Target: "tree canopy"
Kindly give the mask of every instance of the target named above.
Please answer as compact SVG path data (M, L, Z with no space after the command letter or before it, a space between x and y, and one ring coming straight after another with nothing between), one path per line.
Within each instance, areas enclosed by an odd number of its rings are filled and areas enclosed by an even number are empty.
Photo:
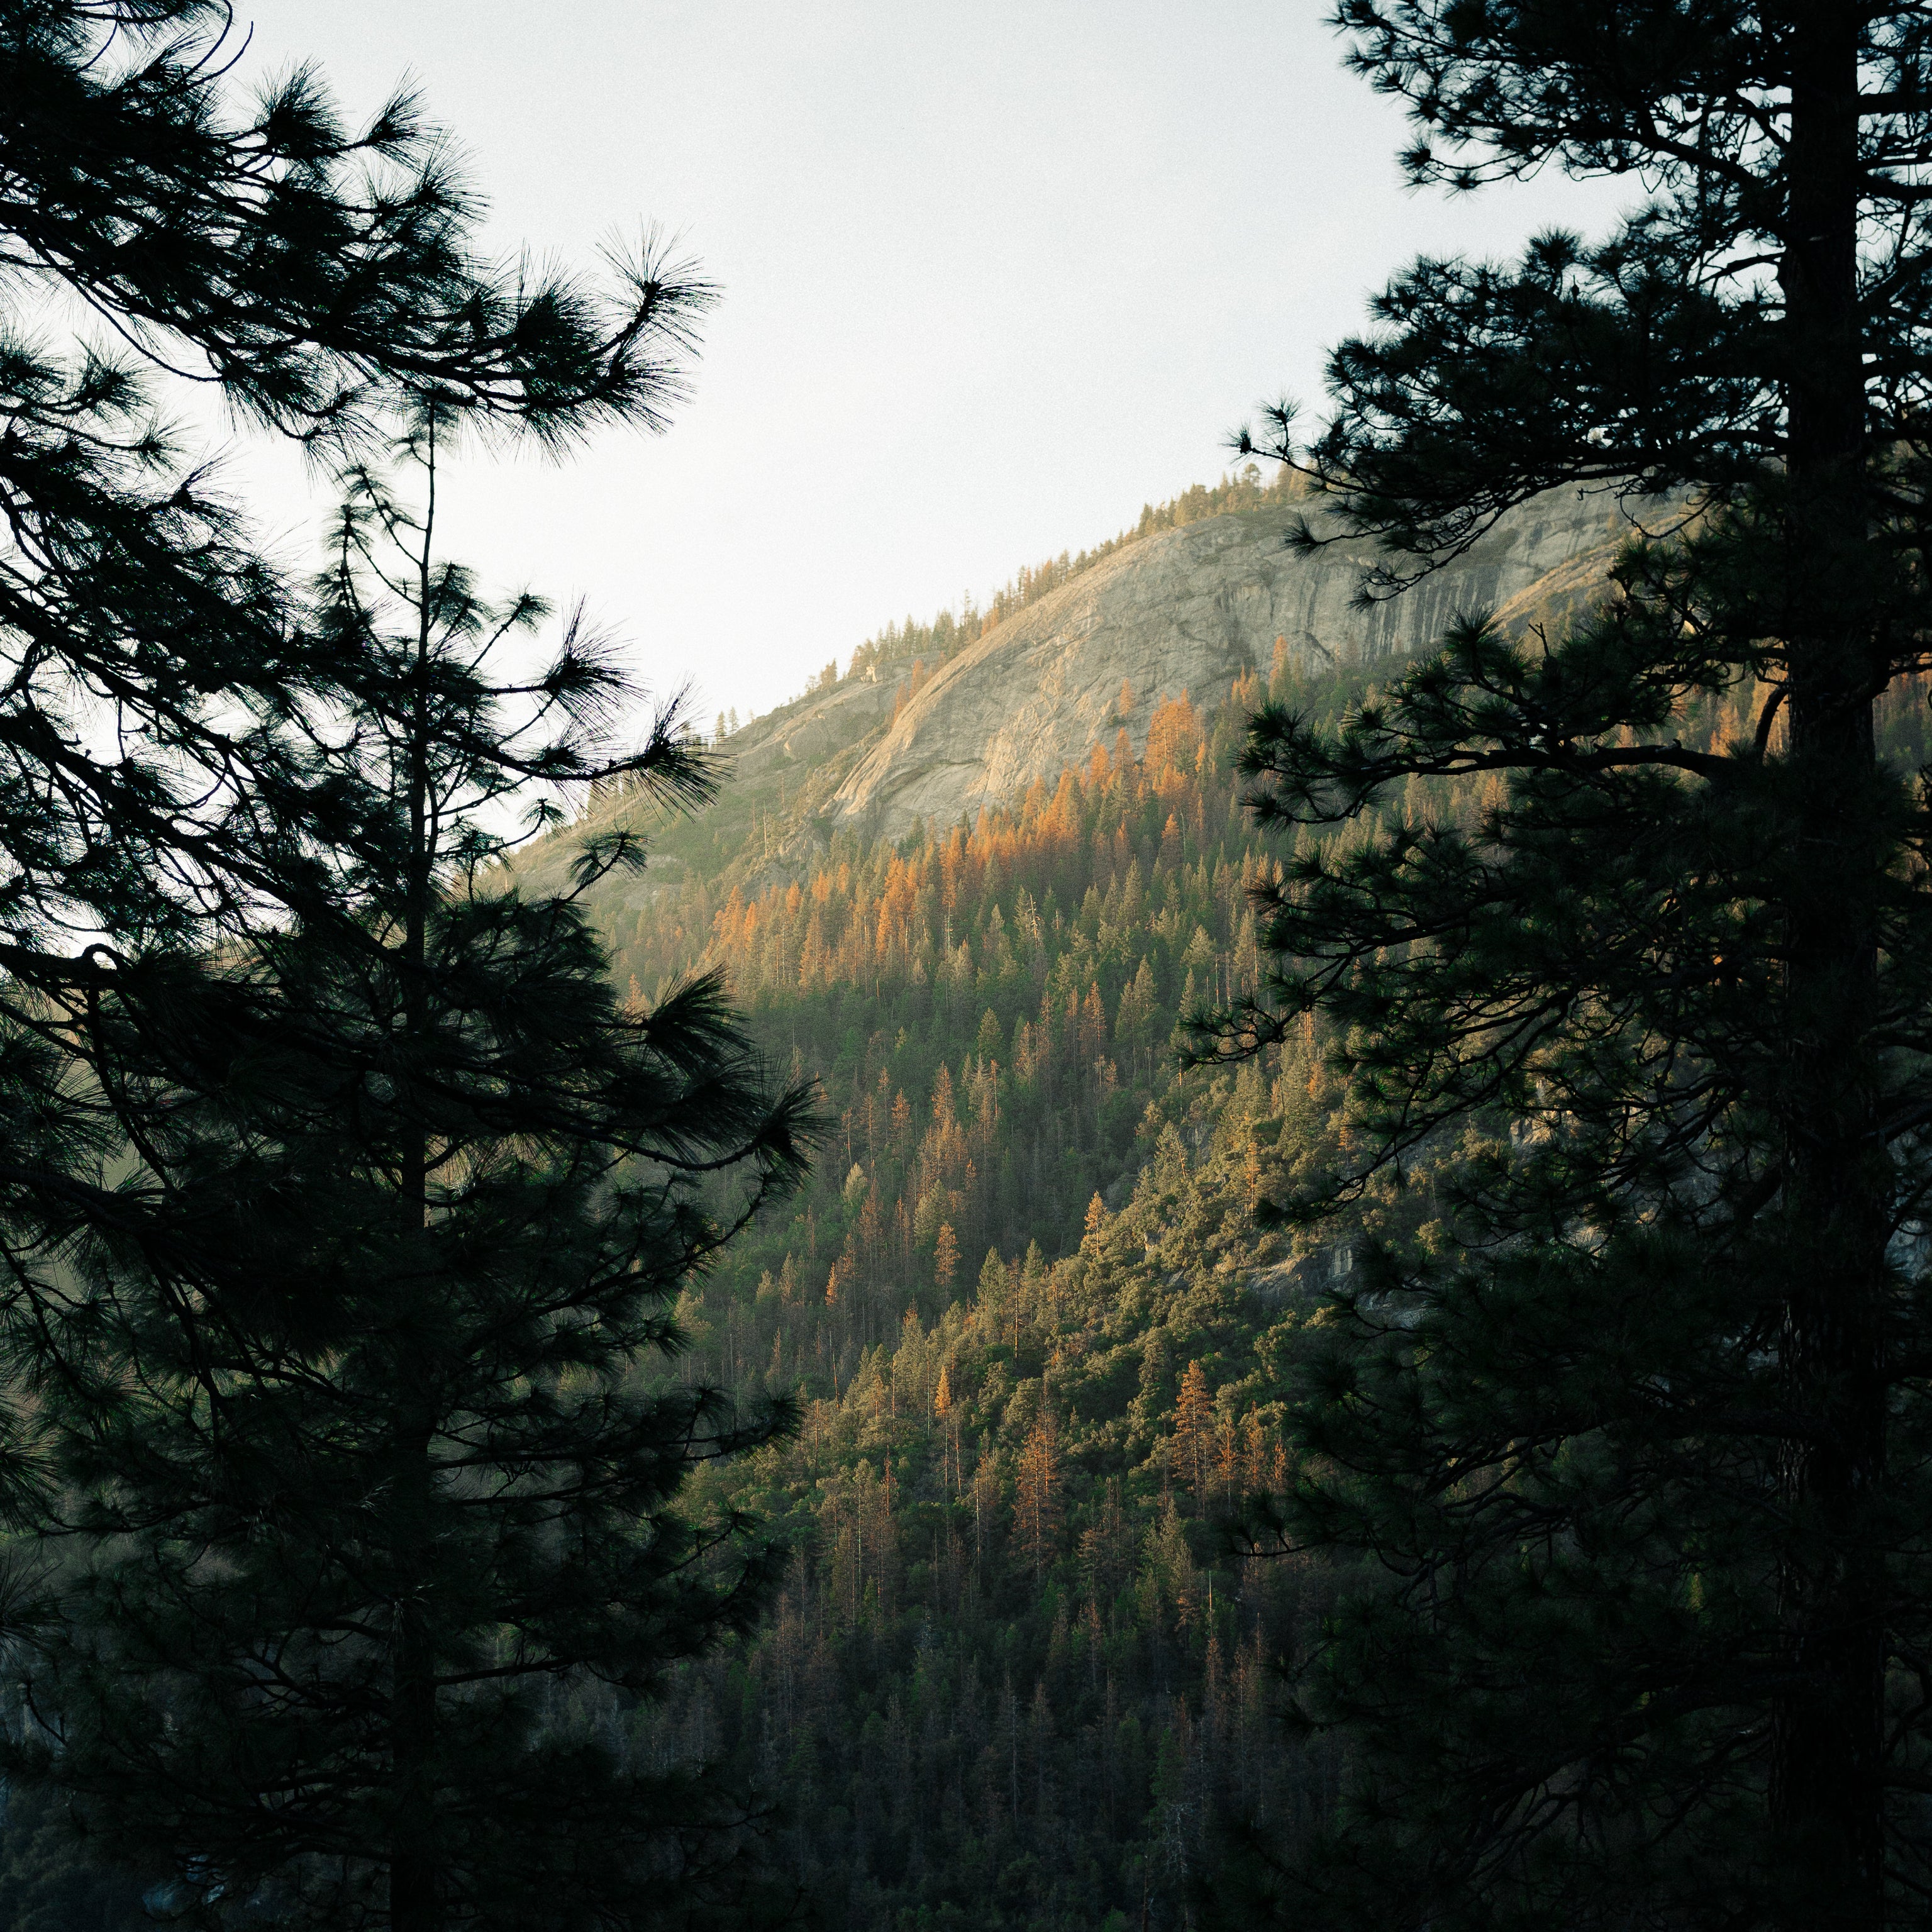
M1342 3L1351 63L1412 115L1412 180L1464 190L1544 167L1628 178L1633 206L1606 240L1543 235L1514 264L1420 261L1377 299L1376 330L1334 352L1333 414L1306 442L1283 404L1262 440L1308 470L1390 549L1364 594L1384 596L1471 543L1505 506L1557 487L1618 493L1639 519L1607 604L1564 624L1510 636L1472 612L1434 659L1394 676L1336 729L1274 706L1258 713L1245 766L1264 824L1348 835L1304 843L1264 904L1274 967L1265 993L1226 1016L1202 1050L1242 1054L1325 1014L1354 1124L1345 1158L1278 1205L1292 1217L1406 1197L1406 1221L1334 1294L1295 1372L1301 1481L1262 1534L1374 1561L1299 1679L1304 1714L1367 1740L1370 1755L1318 1856L1259 1858L1262 1889L1298 1923L1876 1924L1925 1898L1925 1314L1918 1244L1931 1059L1923 780L1877 756L1874 706L1925 669L1926 26L1910 6ZM1697 744L1685 721L1713 693L1748 699L1751 724L1728 743ZM1446 780L1486 782L1480 811L1448 808Z
M676 804L707 796L712 778L668 705L634 748L616 737L634 692L580 617L532 670L503 661L549 614L534 597L488 601L383 473L385 442L427 464L459 433L564 445L606 423L664 425L711 291L649 238L598 283L482 256L476 198L411 96L351 129L305 68L237 106L230 11L202 0L0 4L0 252L18 298L0 356L7 548L0 559L0 1216L11 1522L28 1529L7 1601L21 1686L6 1768L162 1888L158 1907L206 1923L259 1912L431 1932L452 1923L638 1922L693 1908L741 1820L706 1786L620 1762L559 1708L586 1680L644 1696L668 1664L745 1621L767 1568L736 1516L687 1520L679 1492L695 1462L766 1439L784 1416L650 1382L647 1358L680 1345L667 1304L752 1206L802 1164L804 1096L772 1088L712 981L620 1003L578 892L638 854L622 838L587 845L564 890L526 896L500 872L520 801L537 830L560 816L548 790L625 781ZM340 470L348 495L331 568L311 584L281 571L166 416L182 384ZM722 1169L753 1177L735 1218L697 1190Z

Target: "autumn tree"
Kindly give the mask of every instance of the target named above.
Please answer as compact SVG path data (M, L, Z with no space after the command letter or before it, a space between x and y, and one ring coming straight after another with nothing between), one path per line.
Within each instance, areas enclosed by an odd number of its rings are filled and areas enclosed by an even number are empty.
M1037 1579L1055 1552L1062 1508L1060 1456L1057 1429L1051 1409L1044 1405L1024 1442L1016 1466L1015 1492L1015 1522L1022 1543L1030 1557Z
M1198 1360L1190 1362L1183 1376L1178 1393L1173 1427L1173 1460L1175 1472L1198 1498L1205 1498L1214 1459L1216 1436L1214 1406L1204 1368Z
M1083 1248L1090 1249L1099 1240L1104 1232L1107 1219L1105 1202L1097 1190L1090 1199L1084 1220L1082 1240Z

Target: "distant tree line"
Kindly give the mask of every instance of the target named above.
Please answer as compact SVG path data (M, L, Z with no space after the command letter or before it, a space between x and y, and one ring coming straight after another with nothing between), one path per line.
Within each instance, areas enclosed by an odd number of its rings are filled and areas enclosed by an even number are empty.
M1306 486L1293 468L1278 468L1272 480L1265 478L1258 464L1251 461L1214 485L1196 484L1173 499L1144 506L1135 526L1096 546L1024 568L982 608L969 596L956 612L943 610L925 624L909 616L864 641L851 655L845 675L858 676L913 658L925 658L935 668L990 629L1119 551L1152 535L1228 514L1292 502L1305 494ZM836 664L826 667L836 682Z

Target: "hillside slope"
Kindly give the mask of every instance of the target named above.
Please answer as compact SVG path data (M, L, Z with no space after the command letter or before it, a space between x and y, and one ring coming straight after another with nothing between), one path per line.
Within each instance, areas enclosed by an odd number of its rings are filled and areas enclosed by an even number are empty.
M1182 1073L1174 1048L1183 1016L1252 982L1261 967L1247 889L1288 854L1254 836L1229 766L1247 713L1266 694L1331 721L1444 616L1485 604L1523 623L1592 593L1614 538L1607 524L1554 505L1403 617L1348 607L1358 557L1281 558L1275 511L1213 518L1130 545L984 630L938 667L891 660L823 686L731 740L737 773L715 806L690 821L655 824L652 868L601 901L617 975L643 994L696 966L720 968L776 1068L820 1080L830 1126L812 1178L683 1298L683 1377L797 1402L802 1428L791 1444L706 1477L700 1502L760 1514L799 1550L780 1604L754 1638L686 1674L670 1700L613 1713L613 1732L664 1766L718 1756L788 1806L776 1848L826 1923L879 1932L1121 1932L1184 1925L1189 1882L1228 1821L1251 1817L1286 1845L1333 1798L1340 1747L1301 1742L1274 1720L1274 1665L1312 1637L1333 1580L1318 1566L1232 1562L1216 1525L1234 1495L1285 1481L1279 1364L1322 1280L1351 1268L1358 1228L1310 1237L1257 1227L1250 1210L1284 1175L1334 1158L1345 1131L1313 1028L1238 1073ZM1004 730L1011 752L961 760L944 784L864 802L868 772L912 774L922 746ZM1759 693L1698 694L1681 721L1686 741L1719 747L1748 736ZM1471 820L1501 796L1491 776L1406 794L1388 808ZM1886 701L1887 746L1914 764L1926 755L1923 688ZM1100 729L1071 671L1090 656L1115 710ZM1366 1202L1363 1221L1428 1211L1425 1176L1400 1200ZM1282 646L1294 608L1334 628ZM636 800L602 800L595 822L637 815Z
M1598 580L1631 524L1613 496L1552 491L1514 512L1469 553L1398 598L1358 608L1356 589L1378 554L1369 542L1334 536L1334 519L1310 514L1311 526L1330 541L1312 553L1288 548L1285 534L1308 507L1292 503L1218 518L1153 538L1115 554L980 638L914 694L832 796L828 816L881 836L901 837L921 819L944 826L988 805L1017 799L1036 778L1050 780L1125 729L1134 756L1142 753L1154 704L1186 692L1202 705L1216 705L1244 672L1275 669L1277 650L1294 674L1383 664L1422 650L1459 614L1532 605L1545 579Z

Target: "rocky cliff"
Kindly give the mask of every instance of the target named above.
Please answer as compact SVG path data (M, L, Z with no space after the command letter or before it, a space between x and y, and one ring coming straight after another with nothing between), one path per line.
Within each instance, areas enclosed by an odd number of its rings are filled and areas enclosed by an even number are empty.
M1354 600L1363 572L1377 554L1367 542L1339 538L1312 552L1288 549L1283 538L1296 510L1280 506L1216 518L1132 544L990 631L947 664L892 717L896 685L854 680L753 728L732 744L742 772L808 765L872 736L820 809L820 822L896 838L921 819L944 825L1022 792L1127 730L1138 753L1155 704L1186 692L1199 704L1216 701L1246 669L1268 668L1278 638L1297 667L1400 658L1428 646L1458 614L1484 610L1519 620L1594 589L1630 519L1612 496L1554 490L1511 513L1466 556L1392 599L1362 608Z
M1204 709L1218 703L1244 671L1269 668L1278 640L1297 668L1397 660L1430 646L1459 614L1486 610L1512 626L1556 615L1594 595L1634 515L1661 522L1665 508L1570 490L1550 492L1514 512L1468 554L1396 598L1363 608L1354 602L1364 572L1378 556L1372 544L1338 537L1312 551L1288 549L1284 538L1297 507L1278 505L1214 517L1133 541L980 635L915 690L903 661L817 688L745 728L724 747L730 776L722 798L694 823L650 816L651 874L608 881L596 896L613 913L641 906L693 865L707 874L728 864L749 879L795 868L838 830L898 838L922 820L942 828L1047 780L1126 730L1138 755L1156 705L1184 692ZM520 864L532 884L561 884L575 839L542 842ZM634 802L617 798L592 807L592 821L635 818Z

